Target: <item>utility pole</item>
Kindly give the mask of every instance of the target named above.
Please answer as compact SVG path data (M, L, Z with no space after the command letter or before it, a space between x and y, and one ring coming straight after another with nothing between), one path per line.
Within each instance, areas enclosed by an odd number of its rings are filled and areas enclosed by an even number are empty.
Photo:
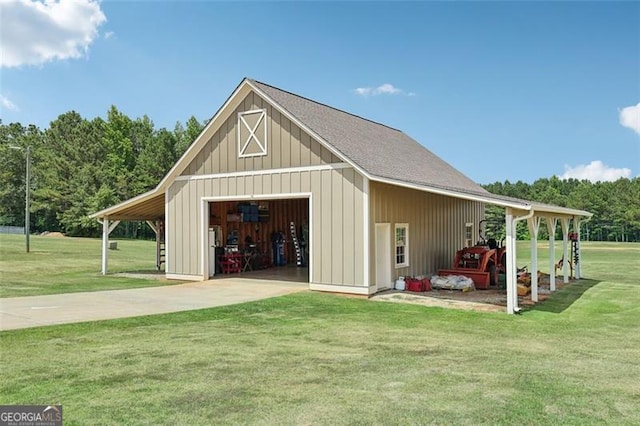
M9 148L14 149L21 150L25 151L26 160L25 193L25 228L26 248L26 252L29 253L30 251L30 147L28 146L25 148L10 145Z
M25 204L25 225L26 247L26 252L29 253L30 251L30 148L28 145L26 148L26 165Z

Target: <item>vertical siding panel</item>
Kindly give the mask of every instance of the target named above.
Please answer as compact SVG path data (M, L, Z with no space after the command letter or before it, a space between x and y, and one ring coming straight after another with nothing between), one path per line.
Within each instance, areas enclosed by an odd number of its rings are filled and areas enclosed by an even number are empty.
M247 195L247 181L249 178L242 176L238 176L236 179L236 195Z
M261 176L262 180L263 192L264 194L268 194L273 193L272 188L272 179L271 175L265 175Z
M220 181L220 196L228 196L229 194L229 178L221 178Z
M214 140L213 147L214 152L212 153L211 164L211 169L212 173L220 173L221 151L221 147L222 143L221 139L221 130L219 129L214 135L213 142Z
M262 159L261 165L262 169L268 169L272 167L273 149L273 143L272 130L274 126L273 117L272 118L273 113L272 108L269 104L263 101L263 106L266 110L267 118L266 116L267 130L267 156L261 157Z
M281 142L281 167L286 168L291 166L291 137L290 132L291 122L284 117L282 117L281 124L281 134L280 138Z
M300 154L301 150L300 143L301 145L300 128L292 123L291 123L290 134L290 163L291 167L298 167L301 165L301 161Z
M364 184L363 177L358 173L353 172L353 209L354 213L353 218L353 239L354 243L353 250L353 262L354 266L353 279L355 285L369 285L364 281L365 249L363 245L364 239L364 234L363 221L365 210L369 207L364 205L363 200L363 186ZM370 229L373 222L373 216L370 219ZM374 277L371 273L369 277ZM374 262L369 263L374 265ZM372 250L371 253L375 254Z
M322 162L322 148L319 142L318 142L313 139L312 138L310 143L311 151L311 165L320 165Z
M185 205L182 189L184 185L180 185L180 188L177 188L176 201L176 221L175 226L176 242L175 271L179 274L184 273L182 258L184 253L184 231L183 227L184 219L184 203Z
M284 193L290 193L291 191L291 173L282 173L281 176L281 192Z
M332 261L332 243L332 200L331 191L332 187L331 172L326 170L321 172L321 197L323 201L321 215L321 221L323 234L322 249L322 270L321 281L324 283L331 283Z
M253 176L252 179L253 193L256 194L263 194L263 188L262 183L263 181L262 176Z
M295 193L300 193L301 191L301 174L300 172L290 173L290 192Z
M186 252L188 253L188 258L185 266L188 268L188 274L197 274L198 272L197 268L198 248L198 212L197 189L197 181L191 181L188 185L189 196L188 201L189 213L186 232L189 236L188 248Z
M220 173L225 173L229 171L228 162L228 153L227 155L229 141L228 134L228 122L224 122L219 130L220 136L219 159L218 165L218 169Z
M340 171L331 171L331 223L332 230L331 251L332 255L331 276L332 283L341 283L343 279L343 270L342 265L344 261L343 250L343 242L344 238L343 229L343 210L342 177Z
M309 166L311 163L310 139L310 137L306 132L302 131L300 133L300 166Z
M176 222L177 217L176 208L176 200L177 196L175 192L175 185L171 185L168 192L169 200L169 216L165 225L168 231L168 236L167 247L171 247L168 251L169 255L168 263L169 269L166 270L167 273L176 273L176 255L177 251L176 235L177 231Z
M228 135L228 150L227 148L228 167L230 172L237 171L239 170L238 160L237 130L238 113L240 108L240 106L231 116L227 121Z
M236 177L229 177L228 180L229 183L228 188L229 193L227 194L230 196L234 196L238 195L238 188L237 184L238 182L238 178Z
M281 176L277 174L272 174L271 176L270 174L271 180L271 185L272 193L277 194L281 193Z
M206 174L211 174L215 173L214 165L216 161L216 157L218 154L217 146L218 148L218 136L219 132L217 130L212 136L209 142L209 151L207 157L205 171Z
M330 151L326 148L323 145L321 148L321 155L322 163L331 163L332 159L332 155Z
M311 190L310 177L310 172L306 171L308 172L302 172L300 173L301 177L301 185L300 183L301 192L310 192Z
M312 282L318 283L322 282L322 229L322 198L321 171L310 172L310 180L311 190L313 194L313 210L312 217L313 221L312 228L312 240L313 248L312 252L313 272Z
M354 174L354 169L343 169L342 173L337 172L341 175L341 180L340 184L342 191L342 198L341 202L343 213L343 228L342 237L343 265L342 282L346 285L354 285L354 265L356 263L354 248L354 232L357 225L354 219L354 190L353 186Z
M281 121L285 119L279 112L273 109L273 125L271 131L272 151L271 155L272 163L272 168L276 169L282 167L281 154L282 149L281 134Z

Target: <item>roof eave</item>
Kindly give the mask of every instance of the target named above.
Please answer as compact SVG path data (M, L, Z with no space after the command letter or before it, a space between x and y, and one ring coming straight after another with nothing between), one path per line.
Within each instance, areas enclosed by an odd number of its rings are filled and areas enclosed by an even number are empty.
M90 218L100 219L101 218L108 217L126 208L130 208L142 203L156 196L161 192L157 186L156 188L132 198L117 204L110 207L89 215Z

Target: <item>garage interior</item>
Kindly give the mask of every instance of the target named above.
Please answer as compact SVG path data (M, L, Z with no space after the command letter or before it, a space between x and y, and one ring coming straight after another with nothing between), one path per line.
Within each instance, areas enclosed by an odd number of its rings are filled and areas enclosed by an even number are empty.
M309 200L305 198L298 199L284 199L224 201L209 202L209 226L208 230L209 262L209 275L213 277L224 277L234 273L249 278L309 282Z

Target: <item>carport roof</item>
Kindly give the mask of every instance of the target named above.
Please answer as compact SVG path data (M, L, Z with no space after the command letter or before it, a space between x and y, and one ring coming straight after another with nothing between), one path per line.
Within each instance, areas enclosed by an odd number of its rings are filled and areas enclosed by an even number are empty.
M165 193L157 188L98 212L91 215L94 218L98 218L109 217L110 220L147 220L154 221L163 218L165 214Z

